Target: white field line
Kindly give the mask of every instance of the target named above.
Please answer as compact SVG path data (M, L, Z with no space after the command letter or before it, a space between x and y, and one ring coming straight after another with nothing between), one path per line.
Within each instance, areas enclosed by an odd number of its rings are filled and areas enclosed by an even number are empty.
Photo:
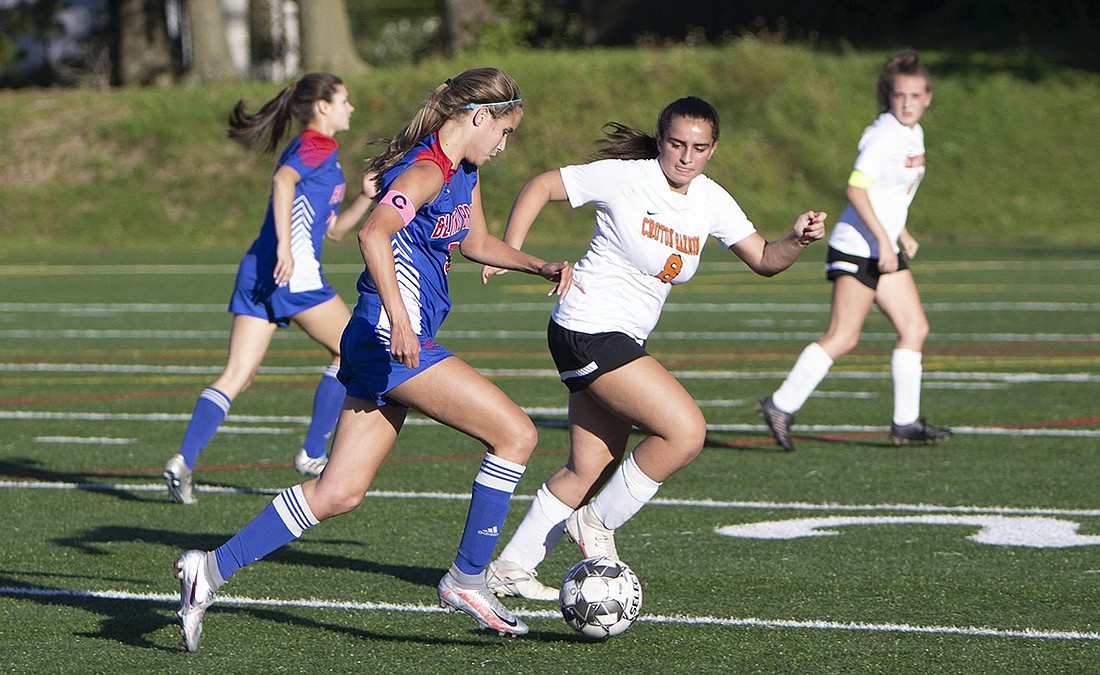
M162 277L169 275L202 276L221 274L231 279L237 271L237 263L205 264L148 264L116 265L19 263L0 265L0 276L20 276L24 277L43 276L116 276L151 275ZM1049 271L1050 263L1046 261L1027 260L943 261L927 260L920 263L921 269L929 272L958 271L972 273L998 270L1021 271L1028 270ZM733 274L751 278L753 272L737 261L707 261L705 268L696 278L702 280L709 277ZM1100 269L1100 260L1094 259L1059 260L1058 269L1062 271L1087 271ZM323 267L329 275L358 274L364 269L359 263L328 263ZM450 275L480 274L481 266L472 264L452 266ZM820 262L805 261L794 264L791 271L800 270L804 271L821 270Z
M183 365L55 363L41 362L37 363L0 363L0 372L16 372L91 373L166 375L199 375L220 374L223 366L187 366ZM1065 373L1043 373L1033 372L1017 373L950 371L933 371L923 373L924 381L1012 383L1100 383L1100 373L1087 372ZM787 375L787 371L673 370L672 374L679 379L725 379L736 380L781 379ZM479 372L489 377L551 377L558 380L559 374L552 369L478 368ZM886 369L879 371L856 371L836 370L829 373L830 379L888 379L892 376ZM322 371L318 366L303 366L275 367L264 366L260 368L260 374L299 375L316 375Z
M62 339L95 340L136 339L145 340L225 340L225 330L136 330L112 329L0 329L0 338L16 340L55 340ZM651 336L658 342L664 339L690 342L711 341L810 341L820 337L820 332L772 331L658 331ZM934 342L941 341L996 343L1039 342L1060 342L1087 343L1100 342L1100 333L934 333L929 339ZM531 340L545 340L545 331L487 330L452 330L442 329L438 336L440 340L474 339ZM868 341L896 341L896 333L866 332L861 337ZM278 339L294 339L302 336L296 332L276 334Z
M0 302L0 313L37 313L71 315L114 315L144 313L207 313L220 315L226 313L226 304L172 303L32 303ZM1100 311L1100 303L1070 302L947 302L924 304L927 312L992 312L1015 311L1023 312L1092 313ZM700 303L670 302L664 306L663 311L676 312L773 314L778 313L827 313L831 306L827 303ZM482 314L513 314L517 312L549 312L550 300L542 302L465 303L460 306L460 310Z
M638 618L638 622L680 625L707 625L728 628L778 628L798 630L832 630L877 633L892 633L938 635L959 635L975 637L1037 639L1079 641L1099 641L1100 633L1093 632L1048 630L1028 628L1014 629L968 626L919 626L907 624L826 621L816 620L775 619L643 614ZM434 605L423 605L396 603L340 601L309 599L290 600L223 595L218 595L217 605L293 608L328 609L341 611L398 612L424 614L442 613L446 610ZM12 587L0 587L0 595L15 597L68 597L109 601L136 601L175 606L179 601L179 594L139 593L113 590L105 591L85 591ZM526 619L561 619L558 611L517 609L514 613Z
M163 422L166 421L183 422L191 420L189 413L97 413L0 410L0 420L41 421L45 420L60 421ZM952 426L953 433L966 435L1091 438L1100 438L1100 429ZM833 433L886 433L887 427L872 425L799 425L798 433L828 434ZM264 416L231 414L226 420L231 423L268 423L309 424L310 418L303 416ZM546 417L552 417L564 424L567 413L566 408L536 407L522 407L527 414L537 418L536 424L547 423ZM730 424L708 423L705 428L712 432L764 432L768 429L762 424ZM220 430L240 434L270 434L289 433L288 429L277 427L247 427L223 426ZM404 424L415 426L431 426L439 424L433 420L415 415L408 418ZM700 406L707 407L707 401L699 401Z
M33 439L34 443L49 444L86 444L109 445L125 445L137 443L137 439L127 438L101 437L50 436L38 436Z
M860 504L723 500L704 499L698 500L663 498L657 497L648 504L663 506L723 509L785 510L791 511L860 513L873 512L937 514L961 514L1100 517L1100 509L1073 509L1055 508L963 505L906 504L902 503ZM146 492L164 492L164 483L159 480L154 483L82 483L55 481L16 480L0 480L0 489L117 491ZM469 501L470 493L370 491L364 496L369 499L428 500L442 501ZM196 484L196 490L204 493L219 494L276 495L286 487L260 488L246 488ZM531 501L533 496L517 494L512 498L517 501Z

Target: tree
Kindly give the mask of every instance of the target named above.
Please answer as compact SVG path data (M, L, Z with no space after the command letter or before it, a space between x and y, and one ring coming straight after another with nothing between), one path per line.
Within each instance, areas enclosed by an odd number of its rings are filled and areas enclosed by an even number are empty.
M227 38L227 29L222 0L188 0L184 2L166 2L162 0L111 0L113 82L120 85L143 84L168 84L183 76L196 81L211 82L235 79L242 74L234 63Z
M300 34L297 10L297 6L283 0L249 0L249 24L251 56L251 74L255 77L281 82L299 71L300 57Z
M449 54L453 54L475 43L483 25L491 22L500 20L500 16L493 11L486 0L439 0L439 11L443 18L442 37L445 51Z
M186 4L191 32L192 50L192 60L188 78L201 82L216 82L237 79L240 75L234 64L227 37L227 28L221 0L189 0Z
M300 0L299 5L299 15L301 30L301 57L302 68L307 71L327 71L342 76L364 73L369 69L355 49L345 0Z
M111 24L112 82L119 85L167 83L173 80L182 69L182 61L169 35L164 3L141 0L113 0L110 4Z

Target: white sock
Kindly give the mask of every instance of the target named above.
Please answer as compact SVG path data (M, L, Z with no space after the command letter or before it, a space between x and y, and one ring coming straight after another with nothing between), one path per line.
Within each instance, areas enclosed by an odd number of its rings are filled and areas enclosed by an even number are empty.
M609 529L614 530L622 526L653 498L661 485L644 474L632 454L623 461L602 490L590 503L588 509L589 513Z
M800 409L827 374L834 361L817 342L811 342L801 353L794 366L783 383L772 396L772 403L783 412L792 413Z
M565 520L575 510L562 502L543 484L538 490L528 512L508 543L499 555L500 559L506 560L517 564L525 570L534 571L561 539L564 533Z
M894 391L894 405L893 422L899 425L910 424L918 419L920 411L920 405L922 374L922 352L905 349L894 349L892 353L891 368Z

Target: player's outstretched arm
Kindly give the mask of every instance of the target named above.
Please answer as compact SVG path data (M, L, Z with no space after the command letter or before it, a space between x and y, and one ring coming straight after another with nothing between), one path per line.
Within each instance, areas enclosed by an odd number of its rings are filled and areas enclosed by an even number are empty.
M755 233L730 247L733 252L755 272L762 276L771 277L790 267L799 257L809 244L824 238L826 213L821 211L809 211L798 216L793 227L777 240L767 241L759 233Z
M465 258L483 264L483 283L487 279L486 270L513 270L536 274L556 284L547 295L558 294L562 299L574 284L571 265L567 261L559 262L547 262L537 257L522 251L489 233L484 217L479 186L475 186L472 197L470 229L459 249Z
M555 169L538 175L527 182L521 189L512 207L503 237L504 243L516 249L521 249L531 227L547 203L554 201L564 201L568 199L559 171ZM499 267L488 265L482 269L482 280L485 284L493 276L505 273L506 269Z

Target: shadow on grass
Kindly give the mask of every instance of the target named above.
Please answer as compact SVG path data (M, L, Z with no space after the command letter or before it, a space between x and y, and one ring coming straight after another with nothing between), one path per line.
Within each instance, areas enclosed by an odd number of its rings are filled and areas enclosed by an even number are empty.
M772 454L776 453L785 454L779 446L769 437L745 439L720 439L708 434L704 441L704 448L715 448L730 449L747 452L754 452L768 454Z
M877 433L830 434L824 435L802 435L796 434L792 436L796 450L811 444L832 444L848 446L881 449L887 448L894 449L895 447L884 432ZM730 439L721 439L708 435L704 443L704 447L730 449L747 452L757 452L767 454L777 453L783 455L787 454L770 436Z
M175 651L168 646L152 639L150 635L175 622L173 618L151 601L138 599L120 599L90 595L86 592L54 587L32 585L0 574L0 594L10 597L15 597L47 607L72 608L103 616L98 632L76 632L73 636L105 639L141 648L165 651ZM19 622L13 617L8 617L9 627L15 629Z
M206 534L127 526L102 526L92 528L77 536L52 539L54 544L94 556L109 555L108 546L123 543L133 543L158 545L181 552L188 549L213 550L227 541L233 535L221 534ZM277 550L263 559L262 563L276 563L323 569L333 569L382 575L414 584L434 588L445 571L441 568L381 563L358 557L314 553L301 550L301 546L291 545ZM367 545L357 541L316 538L311 535L309 542L302 542L303 546L326 545Z
M40 460L14 457L0 460L0 477L16 479L29 479L46 482L54 482L74 485L74 489L110 495L126 501L149 501L148 499L123 488L116 488L108 484L98 484L94 482L90 482L87 475L75 472L65 472L45 469L43 464Z
M74 637L101 639L134 647L165 652L181 652L185 649L180 645L166 643L158 633L169 628L175 633L175 602L156 599L134 598L117 598L60 588L35 586L0 575L0 595L17 598L43 606L75 609L102 616L98 630L91 632L73 632ZM432 636L421 634L387 634L330 622L313 620L292 612L269 608L216 604L210 613L217 612L219 623L233 616L253 618L294 627L321 630L358 639L382 642L461 646L485 646L485 640ZM574 636L549 633L528 635L539 641L556 642L573 640ZM217 639L217 634L208 631L203 635L206 641ZM470 634L492 637L472 629Z
M119 471L106 474L98 471L85 473L60 471L45 469L42 461L28 458L6 458L0 461L0 478L33 480L39 482L64 484L74 490L111 496L128 502L157 503L168 504L167 492L160 481L159 468L156 473L160 488L154 491L134 491L125 486L118 486L111 482L123 478L135 478L148 479L151 472L136 470L130 473ZM217 482L200 479L197 483L200 492L203 486L247 494L274 495L276 490L226 482Z

